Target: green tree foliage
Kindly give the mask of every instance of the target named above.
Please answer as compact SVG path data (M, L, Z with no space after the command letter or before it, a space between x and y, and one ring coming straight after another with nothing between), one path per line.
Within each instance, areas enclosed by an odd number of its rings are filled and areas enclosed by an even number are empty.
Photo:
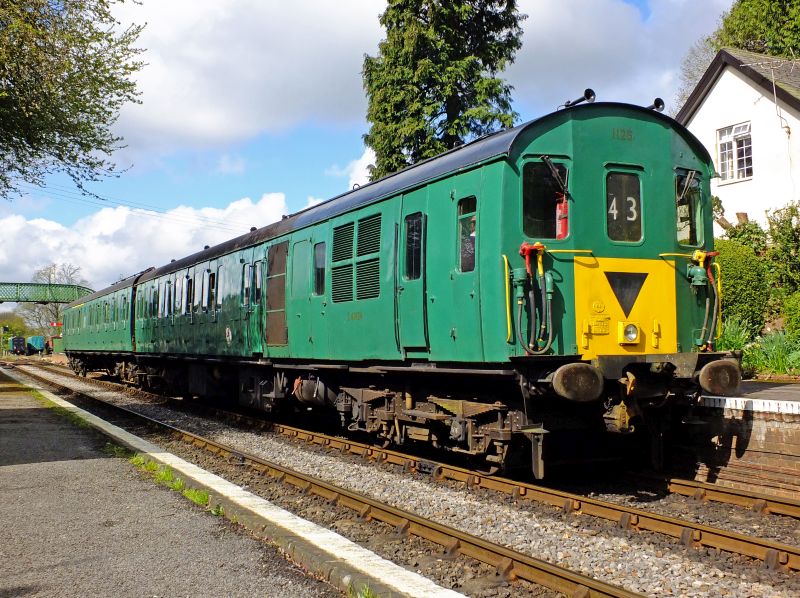
M796 56L800 51L800 0L738 0L723 17L719 28L711 37L711 42L717 50L728 46L770 55L791 57L793 51Z
M513 59L521 44L519 23L526 17L518 13L516 0L390 0L379 20L386 30L386 39L379 44L378 56L364 56L363 79L368 98L367 120L372 124L363 140L376 152L376 164L370 173L373 180L462 144L465 140L513 125L517 115L511 108L511 87L497 76Z
M768 222L769 247L767 251L767 257L772 271L773 285L785 295L800 291L800 204L793 202L782 208L771 211L767 216Z
M22 318L30 330L39 335L47 336L57 334L60 330L50 326L50 322L61 322L65 305L56 303L41 305L33 303L20 303L15 310L15 313ZM89 287L89 283L81 276L81 268L72 264L60 264L52 263L36 271L30 282L36 283L57 284L69 284Z
M120 30L120 23L111 15L112 6L125 0L3 0L0 4L0 198L19 191L19 182L42 184L45 174L58 171L66 172L78 185L113 173L115 166L108 158L121 142L110 130L123 103L136 101L137 93L131 77L143 64L135 59L140 50L132 47L141 30L139 25Z
M786 332L796 338L800 339L800 292L796 292L787 298L784 304L784 325Z
M768 272L763 260L757 256L753 249L736 241L717 239L714 247L720 253L717 259L721 266L722 276L722 304L724 320L734 318L738 320L752 338L762 330L765 320L765 308L769 295Z
M10 329L3 334L3 341L7 340L11 336L30 336L30 331L22 317L12 312L5 312L0 315L0 331L3 327L7 327ZM5 342L3 348L7 348L7 344Z

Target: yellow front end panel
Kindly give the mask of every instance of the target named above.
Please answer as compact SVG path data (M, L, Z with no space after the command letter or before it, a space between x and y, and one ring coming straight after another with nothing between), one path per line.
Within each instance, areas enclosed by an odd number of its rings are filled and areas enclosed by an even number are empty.
M578 348L584 359L591 359L601 355L644 354L659 354L677 352L677 342L675 299L675 262L662 260L580 257L575 256L575 296L576 336Z

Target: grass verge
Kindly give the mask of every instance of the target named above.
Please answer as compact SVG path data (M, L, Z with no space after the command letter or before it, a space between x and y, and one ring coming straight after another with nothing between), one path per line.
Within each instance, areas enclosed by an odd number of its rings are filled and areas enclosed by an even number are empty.
M157 461L149 460L139 454L134 454L127 459L135 467L151 476L155 482L183 495L186 498L198 506L205 508L209 507L209 496L208 492L204 490L187 487L185 480L176 476L170 467L160 465ZM224 510L221 505L217 505L208 509L212 515L219 516L224 516Z

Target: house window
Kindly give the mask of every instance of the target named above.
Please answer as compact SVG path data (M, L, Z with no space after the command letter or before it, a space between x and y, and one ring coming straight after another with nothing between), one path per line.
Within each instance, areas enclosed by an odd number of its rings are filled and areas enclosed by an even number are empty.
M751 129L751 124L748 122L735 125L718 130L719 166L720 181L737 181L753 177Z

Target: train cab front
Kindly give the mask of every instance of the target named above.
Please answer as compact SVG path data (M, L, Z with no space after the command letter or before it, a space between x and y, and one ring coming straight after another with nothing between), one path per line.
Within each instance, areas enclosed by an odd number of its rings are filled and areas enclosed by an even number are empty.
M702 393L729 396L737 392L741 380L740 365L734 355L714 351L714 342L719 323L718 287L709 262L707 269L702 264L709 257L703 254L692 259L680 255L643 259L575 257L575 282L576 338L583 358L591 361L606 381L606 427L609 431L626 433L634 430L634 421L643 415L643 410L694 400ZM699 267L712 276L702 278L702 284L692 285L691 272Z

